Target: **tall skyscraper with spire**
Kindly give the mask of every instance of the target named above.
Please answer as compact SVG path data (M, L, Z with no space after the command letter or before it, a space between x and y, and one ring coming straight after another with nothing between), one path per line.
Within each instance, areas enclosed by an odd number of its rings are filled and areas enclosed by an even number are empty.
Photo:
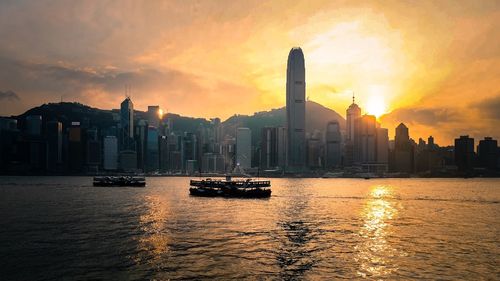
M361 117L361 109L355 102L355 98L353 93L353 102L348 108L346 112L346 139L344 150L345 154L344 155L344 166L352 166L354 163L354 157L355 151L354 152L355 127L355 121Z
M133 144L134 130L134 113L133 104L129 96L121 103L120 112L120 116L121 138L121 149L133 149L132 144Z
M355 120L360 117L361 117L361 110L359 106L355 103L355 98L353 93L352 103L347 110L346 114L346 118L347 126L346 125L347 132L347 136L346 140L349 141L353 141L354 139L354 128Z
M288 57L287 68L286 97L286 109L287 149L287 166L291 167L300 168L305 167L305 80L305 67L304 56L301 48L296 47L291 49Z

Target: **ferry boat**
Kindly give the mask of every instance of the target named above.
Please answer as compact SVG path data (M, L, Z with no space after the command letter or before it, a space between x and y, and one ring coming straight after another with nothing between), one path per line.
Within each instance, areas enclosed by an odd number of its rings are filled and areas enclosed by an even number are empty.
M145 178L143 177L129 176L104 176L100 177L94 177L93 182L93 186L110 187L114 186L123 187L142 187L146 186Z
M190 180L190 193L192 196L213 197L222 197L245 198L266 198L271 196L270 181L268 180L254 180L250 179L242 180L232 180L230 175L223 179L213 179L209 178L201 180Z

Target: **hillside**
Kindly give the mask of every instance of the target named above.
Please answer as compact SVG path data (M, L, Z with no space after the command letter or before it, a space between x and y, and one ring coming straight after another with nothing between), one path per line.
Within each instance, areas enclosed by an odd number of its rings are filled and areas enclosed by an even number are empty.
M109 110L104 110L77 103L61 102L63 103L52 103L46 104L33 108L18 116L12 116L18 120L21 129L24 125L24 120L27 115L42 115L44 124L49 121L54 120L58 120L62 122L64 127L69 126L71 122L78 121L87 127L107 128L116 125L116 121L119 116L119 112L117 109ZM237 127L249 127L252 131L252 138L254 143L259 143L261 129L266 126L285 126L286 116L286 111L284 107L267 111L258 112L253 115L234 115L222 123L224 128L224 133L233 136ZM306 101L306 132L312 132L319 130L323 131L329 121L335 120L339 121L342 131L345 127L345 122L344 118L334 111L312 101ZM173 119L173 130L179 132L195 132L201 126L210 126L210 121L202 118L197 118L187 117L172 113L168 113L163 117ZM147 118L146 112L136 110L135 113L137 119L143 118Z
M262 128L268 126L285 126L286 118L286 111L285 106L277 109L273 109L269 111L258 112L251 116L247 115L235 115L223 122L224 128L224 133L230 135L234 135L236 128L241 127L247 127L251 129L252 133L252 139L253 143L258 143L260 140L260 133ZM337 120L340 124L341 130L345 130L345 119L335 111L325 107L320 104L313 101L306 101L306 132L313 132L316 130L324 131L328 122L330 121Z

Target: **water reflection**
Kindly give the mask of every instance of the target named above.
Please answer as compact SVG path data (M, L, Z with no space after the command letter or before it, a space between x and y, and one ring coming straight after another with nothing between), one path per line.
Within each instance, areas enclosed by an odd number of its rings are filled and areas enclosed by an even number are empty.
M393 264L392 258L398 253L387 240L391 232L391 223L396 217L398 212L393 199L393 190L391 186L377 185L372 187L367 201L362 211L362 215L364 223L359 232L362 242L356 247L357 255L356 260L359 264L358 275L362 277L386 277L393 272L397 270L397 265Z
M144 212L140 217L140 228L143 234L139 239L139 252L144 254L145 256L139 258L139 260L146 259L150 261L159 261L168 250L168 237L166 229L166 224L169 211L167 201L156 195L149 195L144 197Z
M317 261L315 256L313 255L317 248L316 242L318 233L317 227L307 215L309 207L307 198L300 196L293 196L281 207L285 209L279 218L278 227L280 233L278 235L279 242L276 259L280 269L280 279L285 280L293 280L302 278L308 271L312 269L314 265Z

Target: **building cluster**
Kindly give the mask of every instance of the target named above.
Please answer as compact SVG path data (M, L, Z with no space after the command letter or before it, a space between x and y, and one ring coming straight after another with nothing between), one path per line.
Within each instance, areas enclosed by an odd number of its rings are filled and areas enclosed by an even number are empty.
M479 141L477 148L472 138L465 136L456 139L454 146L442 147L435 144L432 135L425 141L419 138L418 143L410 138L409 128L402 123L396 127L394 140L389 140L388 129L382 128L375 116L364 114L353 98L352 104L347 108L345 130L338 120L325 120L324 130L306 131L306 87L304 54L300 48L293 48L289 54L287 66L286 99L286 125L274 127L264 126L256 133L245 127L227 129L218 117L190 131L175 130L175 121L163 115L159 106L149 106L145 115L137 115L132 100L128 97L121 103L119 111L114 112L113 124L109 126L97 126L85 120L73 120L64 123L56 119L44 120L42 115L28 115L18 124L18 118L0 118L0 172L19 174L88 174L126 172L156 174L237 173L244 174L291 175L322 175L326 173L340 173L344 176L354 176L368 173L376 175L407 175L416 174L432 176L482 175L498 175L500 154L497 141L489 137Z

